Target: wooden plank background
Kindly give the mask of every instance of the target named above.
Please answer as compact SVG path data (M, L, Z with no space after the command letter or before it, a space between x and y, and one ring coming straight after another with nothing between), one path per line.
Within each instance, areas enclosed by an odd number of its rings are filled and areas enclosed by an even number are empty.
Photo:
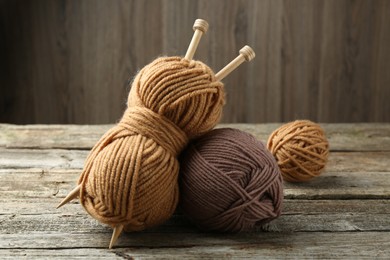
M323 122L390 122L390 10L390 0L370 0L293 0L205 0L195 1L187 0L145 1L103 0L99 1L51 0L24 1L0 0L0 122L21 123L113 123L119 119L124 109L130 81L137 71L159 55L184 55L192 35L192 24L196 18L204 18L210 22L210 30L201 42L195 58L203 61L217 71L235 56L240 48L247 43L255 49L257 56L253 62L242 66L224 81L228 95L223 122L279 122L302 118Z

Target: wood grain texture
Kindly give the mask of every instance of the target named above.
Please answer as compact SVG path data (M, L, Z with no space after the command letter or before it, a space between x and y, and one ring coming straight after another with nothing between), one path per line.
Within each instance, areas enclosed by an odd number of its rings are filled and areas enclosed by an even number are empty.
M209 31L202 39L194 58L203 61L216 71L236 56L239 49L247 43L256 51L256 59L249 64L244 64L224 80L227 92L227 103L224 113L223 122L278 122L304 118L322 122L390 122L390 104L387 100L390 95L390 29L390 2L386 0L367 1L363 0L296 0L219 0L211 1L172 0L158 1L127 0L76 1L56 0L24 1L2 0L0 4L0 45L0 122L24 123L113 123L119 119L124 109L130 83L137 71L159 55L184 55L192 35L192 23L197 18L206 19L210 25Z
M367 212L359 213L355 211L342 212L337 207L333 212L329 207L328 212L324 212L317 214L309 213L313 207L327 206L320 203L312 203L312 205L306 203L307 209L301 213L285 210L283 214L276 220L261 227L257 227L249 233L273 232L289 233L296 232L348 232L352 231L371 232L390 232L390 213L374 213L367 214ZM77 205L70 214L69 210L61 210L56 213L44 214L23 214L1 215L0 220L3 226L1 232L7 234L20 233L55 233L59 232L80 233L110 233L111 228L93 219L83 211L81 205ZM176 214L160 227L153 228L143 231L143 233L178 234L184 233L189 234L197 234L201 231L195 227L186 217L180 214ZM372 208L384 209L390 205L383 203L380 206L370 201L361 203L363 208L369 208L363 204L372 203ZM58 247L60 248L69 247L66 244Z
M83 150L43 149L6 149L0 148L0 169L16 169L41 168L45 170L50 169L82 169L84 165L84 161L89 153L89 151ZM360 172L363 168L367 171L380 172L388 172L390 165L390 152L331 152L329 156L329 161L325 169L328 172Z
M163 225L142 232L122 234L114 250L106 249L113 229L91 218L77 200L59 209L54 209L59 201L74 187L90 147L111 125L82 126L72 125L29 125L23 126L0 124L0 259L27 257L31 259L53 258L137 259L151 258L165 259L202 258L206 259L225 258L323 258L340 259L351 258L388 259L390 255L390 163L389 124L323 124L333 148L325 172L320 176L307 183L284 183L284 194L283 213L279 218L250 232L237 234L224 234L201 232L178 209L172 218ZM218 126L229 126L250 132L258 138L264 138L280 124L231 124Z
M87 252L93 256L99 252L108 257L118 255L125 259L126 255L131 258L134 252L135 259L147 258L168 259L177 258L182 259L186 257L207 259L226 258L258 258L262 256L274 258L322 258L340 259L362 257L387 259L390 253L390 238L387 232L347 232L343 233L331 232L264 233L244 234L240 236L220 234L176 234L165 234L165 238L161 240L161 234L136 233L123 235L119 241L116 249L112 250L105 249L105 243L111 236L110 232L96 234L72 233L58 231L53 233L42 233L38 232L30 235L30 240L25 234L0 235L0 251L6 257L10 255L20 255L24 254L36 259L42 256L72 257L72 253L88 259ZM81 246L85 253L79 251ZM74 241L78 241L76 246Z
M287 199L311 199L315 200L328 199L390 199L390 188L389 171L378 172L365 169L360 171L348 172L326 172L311 182L304 184L285 183L284 196ZM44 166L32 163L29 169L23 169L25 166L15 169L0 169L0 179L3 184L0 188L0 192L1 198L6 198L10 199L15 198L64 198L75 186L80 175L81 169L68 169L65 164L57 164L56 168L51 164ZM387 170L390 165L387 164Z
M114 125L16 125L0 124L0 147L11 148L57 149L77 149L90 150L103 134L110 129ZM343 152L354 151L379 151L381 152L390 151L390 124L374 124L361 123L357 124L321 124L325 132L330 144L330 150ZM255 136L259 140L266 143L271 133L278 128L281 124L218 124L217 128L235 128L249 133Z

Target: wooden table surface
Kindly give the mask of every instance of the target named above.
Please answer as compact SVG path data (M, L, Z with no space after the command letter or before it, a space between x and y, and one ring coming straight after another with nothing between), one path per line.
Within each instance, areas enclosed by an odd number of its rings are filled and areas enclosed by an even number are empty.
M282 216L264 227L249 233L231 234L202 233L179 213L163 226L142 232L122 234L115 249L107 249L111 237L112 229L92 219L77 201L56 210L55 206L74 186L89 150L110 125L33 125L21 126L0 124L0 259L13 258L50 258L67 259L76 257L124 259L161 257L166 258L236 258L240 257L255 258L261 257L274 258L390 258L390 124L323 124L330 143L331 151L326 171L312 182L301 184L285 183L285 202ZM264 142L278 124L233 124L223 125L248 131Z

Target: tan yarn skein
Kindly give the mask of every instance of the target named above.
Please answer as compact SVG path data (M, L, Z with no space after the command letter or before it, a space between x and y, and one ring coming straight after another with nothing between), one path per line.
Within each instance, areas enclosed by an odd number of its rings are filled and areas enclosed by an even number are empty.
M128 99L128 106L119 124L108 131L93 148L86 161L85 167L79 180L81 187L80 196L82 204L91 216L102 222L113 226L124 225L126 231L137 231L161 224L172 215L178 202L178 179L179 165L177 157L189 140L206 132L215 126L220 119L224 102L224 93L223 84L215 79L213 71L200 61L191 61L178 57L164 57L157 59L142 69L135 78Z
M308 120L299 120L282 125L269 136L267 147L275 157L281 170L284 180L294 182L307 181L320 174L324 167L327 161L329 152L329 145L324 132L322 128L317 124Z

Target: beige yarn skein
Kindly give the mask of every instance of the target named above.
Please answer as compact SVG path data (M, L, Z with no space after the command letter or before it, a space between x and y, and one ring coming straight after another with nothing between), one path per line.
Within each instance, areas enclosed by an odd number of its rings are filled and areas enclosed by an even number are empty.
M180 57L163 57L157 59L142 69L135 78L128 99L128 107L119 123L107 132L94 147L86 161L85 167L79 179L81 203L91 216L100 221L112 226L123 225L126 231L137 231L161 224L172 215L178 202L178 179L179 165L177 156L186 145L190 139L199 136L213 128L220 119L224 102L224 91L223 84L215 78L213 71L202 62L184 59Z
M267 147L275 157L281 170L284 180L291 182L298 182L307 181L319 175L324 168L328 159L329 151L329 145L323 129L317 124L308 120L299 120L282 125L269 136Z

